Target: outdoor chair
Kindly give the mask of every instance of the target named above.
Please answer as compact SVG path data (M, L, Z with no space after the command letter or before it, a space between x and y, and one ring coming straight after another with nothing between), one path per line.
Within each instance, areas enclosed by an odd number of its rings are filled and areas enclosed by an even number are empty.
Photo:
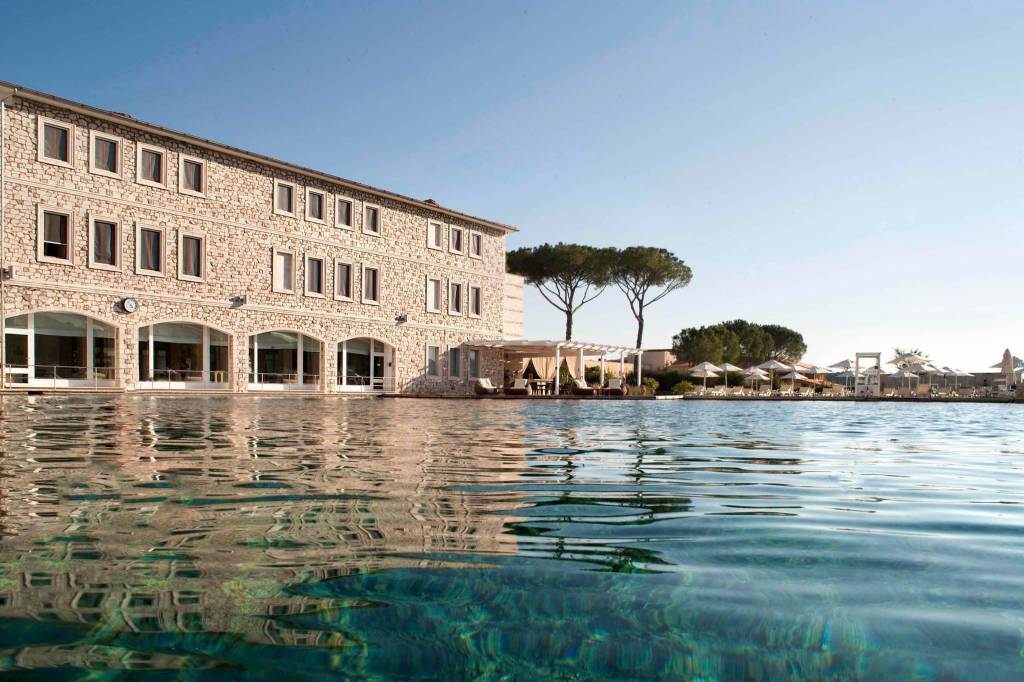
M595 395L597 392L597 388L588 386L586 382L583 378L578 378L573 381L572 393L576 395Z
M731 387L729 393L732 397L741 397L745 394L745 390L741 387L737 386L738 387Z
M498 388L493 386L489 378L479 378L475 380L473 388L476 395L494 395L498 393Z
M626 392L622 384L622 380L619 378L610 378L604 392L608 395L613 395L624 396Z
M830 387L824 387L822 390L822 397L832 397L833 395L833 389Z
M530 389L526 379L524 378L518 378L514 380L513 385L505 391L507 395L519 395L526 396L530 395Z
M772 392L771 386L763 385L757 389L756 395L759 397L771 397Z

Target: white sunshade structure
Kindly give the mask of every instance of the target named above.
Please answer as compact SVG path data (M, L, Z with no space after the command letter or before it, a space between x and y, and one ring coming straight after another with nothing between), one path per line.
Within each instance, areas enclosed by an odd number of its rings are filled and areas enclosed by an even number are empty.
M728 372L743 372L743 369L732 364L727 362L726 362L718 367L719 370L725 373L725 386L728 387Z
M713 371L713 369L706 368L699 365L697 367L690 370L689 375L699 378L703 378L704 388L707 389L707 378L716 378L719 376L717 372ZM710 365L711 368L716 367L708 363L700 363L703 365Z
M566 340L470 340L463 344L466 348L481 349L494 349L503 351L506 362L510 360L529 360L537 358L553 358L554 392L557 396L560 386L560 370L563 359L577 358L579 377L583 376L586 357L599 358L602 383L605 372L605 364L609 356L617 357L620 368L620 377L624 377L625 359L629 357L641 358L643 350L621 346ZM641 363L637 362L636 386L642 385Z
M780 378L784 380L791 380L793 386L795 387L795 383L798 381L808 381L808 377L807 377L800 373L795 371L787 374Z

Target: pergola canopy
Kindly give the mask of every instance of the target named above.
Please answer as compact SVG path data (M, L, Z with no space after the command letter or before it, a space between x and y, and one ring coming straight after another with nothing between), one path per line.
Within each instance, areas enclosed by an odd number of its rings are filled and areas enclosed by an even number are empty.
M592 343L579 341L533 340L468 340L463 345L470 348L479 348L500 349L509 354L514 354L531 357L555 355L557 350L559 355L583 352L583 356L640 356L643 351L639 349L613 345Z

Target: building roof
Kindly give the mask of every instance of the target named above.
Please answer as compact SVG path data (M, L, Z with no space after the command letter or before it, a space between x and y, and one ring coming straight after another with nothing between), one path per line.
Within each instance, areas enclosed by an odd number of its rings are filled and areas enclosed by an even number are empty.
M583 351L585 355L602 355L610 353L629 355L638 355L645 352L639 349L621 346L576 341L540 340L469 340L463 344L468 347L481 348L500 349L525 356L538 356L553 355L556 349L561 353L567 353Z
M402 203L459 218L478 225L497 229L507 233L519 231L515 227L475 216L441 206L434 199L421 200L287 162L281 160L154 124L141 121L127 114L95 107L6 82L0 80L0 100L12 95L24 99L74 111L81 114L98 118L222 153L241 158L361 191Z

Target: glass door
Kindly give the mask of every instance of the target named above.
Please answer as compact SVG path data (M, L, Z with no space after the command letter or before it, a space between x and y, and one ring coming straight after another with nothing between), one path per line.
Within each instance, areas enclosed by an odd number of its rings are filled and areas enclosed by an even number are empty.
M385 362L385 358L384 353L375 351L372 355L372 362L371 385L373 390L384 390ZM374 346L380 346L375 343Z

